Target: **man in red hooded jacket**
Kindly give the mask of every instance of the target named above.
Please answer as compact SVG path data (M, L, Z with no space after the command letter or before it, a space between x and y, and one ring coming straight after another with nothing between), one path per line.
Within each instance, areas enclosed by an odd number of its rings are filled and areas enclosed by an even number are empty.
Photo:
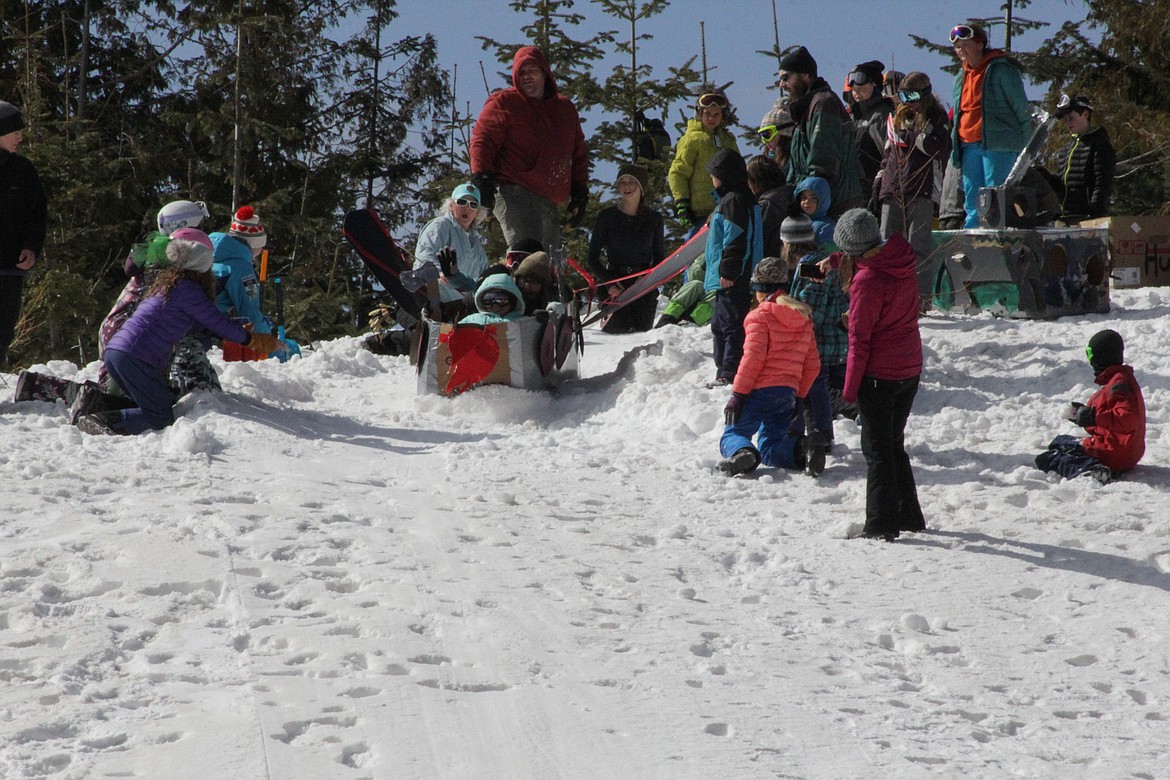
M513 86L493 93L487 100L475 124L470 144L471 180L479 188L484 206L492 210L500 224L509 247L524 239L536 239L548 250L561 246L561 222L558 207L567 201L566 222L573 227L580 225L588 198L588 157L578 113L571 100L560 94L544 53L536 46L523 46L515 53L512 66Z
M1091 338L1086 351L1095 375L1095 382L1103 387L1092 395L1087 404L1072 402L1066 407L1064 417L1085 429L1088 435L1080 439L1071 435L1060 435L1054 438L1047 450L1036 458L1036 464L1041 470L1057 473L1066 478L1090 476L1105 485L1114 475L1133 469L1144 455L1146 419L1144 398L1131 366L1124 364L1124 344L1121 334L1106 328Z

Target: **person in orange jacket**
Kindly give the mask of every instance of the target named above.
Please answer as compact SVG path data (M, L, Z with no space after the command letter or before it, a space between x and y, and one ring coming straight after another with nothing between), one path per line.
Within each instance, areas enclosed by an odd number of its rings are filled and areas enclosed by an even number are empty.
M799 468L805 465L804 437L789 435L797 397L805 397L819 372L820 364L809 306L784 294L788 284L788 269L779 257L763 258L751 276L751 287L759 305L746 316L744 352L732 384L733 395L725 407L725 427L720 443L720 452L725 459L718 464L718 470L729 475L746 474L761 465ZM824 452L822 448L818 453L823 468ZM757 434L757 446L751 439Z

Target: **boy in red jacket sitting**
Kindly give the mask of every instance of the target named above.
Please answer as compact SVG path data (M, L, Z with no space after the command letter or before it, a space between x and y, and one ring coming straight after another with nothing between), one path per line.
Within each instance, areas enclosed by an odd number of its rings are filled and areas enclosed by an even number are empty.
M1087 404L1071 402L1065 410L1065 418L1084 428L1088 435L1082 439L1069 435L1057 435L1047 450L1036 457L1036 465L1043 471L1057 473L1066 478L1090 476L1102 484L1109 482L1115 475L1132 469L1144 455L1145 445L1146 412L1142 393L1131 366L1124 364L1124 344L1121 334L1108 329L1097 332L1090 340L1086 351L1095 375L1095 382L1103 386L1091 396Z

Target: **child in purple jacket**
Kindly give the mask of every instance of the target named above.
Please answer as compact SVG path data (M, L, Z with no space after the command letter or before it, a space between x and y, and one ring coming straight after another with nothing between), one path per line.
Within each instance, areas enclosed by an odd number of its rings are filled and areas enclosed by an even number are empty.
M163 429L174 422L174 396L166 375L167 366L177 344L195 328L204 328L224 339L240 343L267 354L285 348L280 340L268 334L250 333L221 313L214 303L215 281L211 273L214 247L206 234L194 228L183 228L173 234L165 250L171 266L159 275L132 316L107 343L103 357L108 371L137 406L130 409L79 415L76 424L87 433L137 434L149 429Z

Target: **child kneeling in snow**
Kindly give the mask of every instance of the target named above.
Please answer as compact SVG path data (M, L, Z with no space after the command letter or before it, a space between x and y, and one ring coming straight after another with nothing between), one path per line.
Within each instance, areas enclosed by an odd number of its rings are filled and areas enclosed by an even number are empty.
M158 276L131 317L109 340L103 356L107 370L122 389L136 403L136 408L81 415L77 420L78 427L88 433L137 434L149 429L163 429L174 422L174 396L166 375L167 367L177 344L194 329L202 327L224 339L244 344L265 354L287 348L278 338L269 334L250 333L219 311L215 304L215 278L211 273L214 246L206 234L194 228L184 228L173 233L165 251L171 265Z
M796 397L805 397L821 369L809 306L782 293L788 282L788 269L780 258L764 258L751 276L751 287L759 304L745 319L744 353L732 383L733 394L725 408L725 428L720 443L720 452L725 459L718 464L719 470L728 475L746 474L760 465L799 468L805 459L801 437L790 435ZM753 446L752 437L758 433L758 446ZM824 452L817 453L823 469Z
M1084 428L1088 435L1082 439L1069 435L1057 435L1046 450L1034 460L1042 471L1057 473L1066 478L1089 476L1104 484L1110 481L1115 475L1132 469L1144 455L1145 445L1146 412L1142 393L1131 366L1124 364L1124 344L1121 334L1108 329L1097 332L1090 340L1086 352L1097 383L1103 386L1092 395L1087 404L1071 402L1065 410L1065 418Z

